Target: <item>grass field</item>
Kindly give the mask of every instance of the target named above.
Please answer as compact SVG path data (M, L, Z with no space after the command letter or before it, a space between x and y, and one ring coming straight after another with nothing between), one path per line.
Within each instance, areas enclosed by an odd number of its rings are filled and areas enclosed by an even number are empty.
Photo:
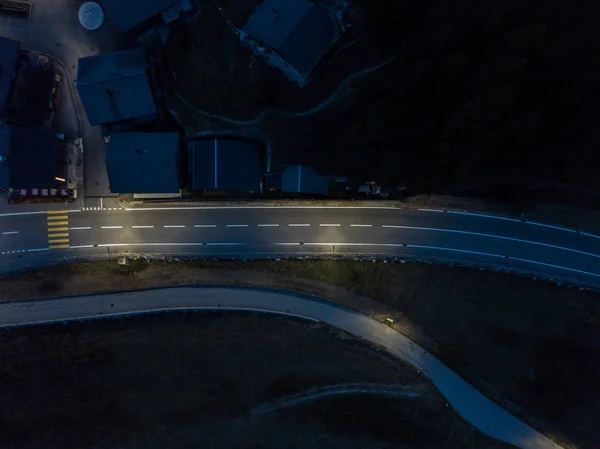
M412 368L361 343L324 326L285 318L247 314L177 313L14 329L0 332L0 446L7 448L123 447L132 448L240 448L257 447L390 448L394 447L498 449L509 447L479 434L447 407L435 388ZM391 395L350 393L356 382L363 388L395 393ZM304 394L315 398L293 405L290 395ZM341 395L327 394L330 390L351 391Z
M595 448L600 438L597 427L589 424L600 415L600 399L596 386L600 379L600 336L598 332L600 309L598 294L561 287L541 281L517 276L444 266L340 261L154 262L140 262L129 267L117 267L115 261L90 264L78 264L53 267L0 281L0 300L21 299L114 290L116 285L123 290L187 284L242 285L300 291L328 298L379 319L390 316L396 319L399 329L430 350L488 396L547 434L580 448Z

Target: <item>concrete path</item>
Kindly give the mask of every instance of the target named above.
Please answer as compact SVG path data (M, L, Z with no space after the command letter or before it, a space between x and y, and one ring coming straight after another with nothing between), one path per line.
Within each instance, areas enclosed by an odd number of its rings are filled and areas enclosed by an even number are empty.
M108 294L26 302L0 303L0 327L46 322L63 321L173 309L216 309L251 310L294 315L323 322L360 337L366 341L384 347L391 353L413 365L432 381L456 411L476 428L489 436L525 449L547 449L560 447L489 400L433 356L406 337L385 325L357 312L346 309L324 300L288 293L255 289L204 287L182 287L113 294Z

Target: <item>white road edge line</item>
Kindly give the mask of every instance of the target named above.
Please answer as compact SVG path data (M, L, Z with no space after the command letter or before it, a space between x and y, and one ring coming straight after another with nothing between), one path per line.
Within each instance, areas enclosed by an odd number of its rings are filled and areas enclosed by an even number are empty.
M581 235L582 235L594 238L600 239L600 235L591 234L591 233L582 232Z
M339 227L342 225L340 224L329 224L325 223L327 224L319 224L320 227Z
M431 212L443 213L445 212L444 210L430 209L422 209L420 208L416 210L420 211Z
M124 227L122 226L101 226L101 229L121 229Z
M568 229L568 228L551 225L532 221L526 221L527 224L529 224L537 226L550 228L568 232L574 233L578 232L576 230Z
M27 252L34 252L47 251L50 249L48 248L38 248L36 249L28 249Z
M70 246L69 249L76 249L87 248L91 248L95 245L78 245L76 246Z
M163 225L163 228L185 228L185 225Z
M277 227L280 225L278 224L259 224L256 226L261 227Z
M521 220L520 219L510 218L498 216L483 214L466 212L456 211L447 211L448 214L460 215L473 216L477 217L495 219L508 221L515 222L521 222Z
M489 234L455 230L439 228L418 227L394 225L382 225L382 228L389 228L428 231L443 232L484 237L512 241L557 249L580 254L597 258L600 258L600 255L579 250L559 246L546 243L530 241L511 237L501 236Z
M195 228L215 228L218 226L216 225L194 225Z
M154 226L150 225L133 225L132 228L135 229L139 229L154 228Z
M288 224L289 227L310 227L310 224Z
M248 227L248 225L246 224L227 224L226 227Z
M6 231L1 233L3 234L1 235L6 235L17 234L20 232L18 231Z
M209 246L238 246L245 245L245 243L239 242L217 242L195 243L180 242L166 243L159 243L150 242L146 243L106 243L95 245L98 247L115 247L136 246L140 247L145 246ZM69 248L87 248L96 246L94 245L83 245L81 246L73 246Z
M89 230L92 228L90 227L71 227L70 230Z
M371 227L374 225L368 224L352 224L349 226L354 227Z

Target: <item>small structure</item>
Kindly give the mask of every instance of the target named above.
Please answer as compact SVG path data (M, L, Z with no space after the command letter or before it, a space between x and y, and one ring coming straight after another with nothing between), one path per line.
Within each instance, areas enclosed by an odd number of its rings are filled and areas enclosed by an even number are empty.
M258 7L243 27L243 31L256 40L270 47L279 53L302 77L307 78L322 58L339 38L341 33L335 18L335 12L325 5L314 3L309 0L264 0Z
M179 172L179 133L118 133L111 136L106 157L106 163L111 193L176 193L180 191Z
M94 2L87 2L82 4L79 10L78 15L79 21L82 26L83 27L88 30L95 30L99 29L102 25L104 21L104 13L102 9L98 3Z
M137 122L143 122L155 119L157 115L157 109L150 82L145 54L142 48L97 55L79 59L77 82L77 89L91 125L104 125L117 122L133 120Z
M317 195L327 195L329 186L329 177L318 175L314 169L300 165L286 167L282 176L282 191L292 193L301 193Z
M192 170L192 190L216 190L260 192L262 177L262 157L264 150L261 144L257 142L225 139L212 139L208 140L196 140L191 142L190 155L190 166Z
M20 42L14 41L8 38L0 37L0 113L2 116L6 116L10 97L10 94L14 79L21 46Z
M190 0L128 0L125 6L122 0L103 0L102 4L108 18L115 23L120 32L136 34L140 32L145 31L152 25L159 25L155 19L160 16L160 20L164 23L169 23L177 18L182 14L194 9Z

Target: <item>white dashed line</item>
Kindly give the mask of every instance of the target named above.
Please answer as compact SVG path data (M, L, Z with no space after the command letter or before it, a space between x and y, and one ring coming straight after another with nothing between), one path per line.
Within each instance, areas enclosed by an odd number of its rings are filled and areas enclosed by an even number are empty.
M48 248L38 248L36 249L28 249L27 252L34 252L47 251L50 249Z
M89 230L92 228L90 227L71 227L70 230Z
M288 224L289 227L310 227L310 224Z
M256 226L261 227L277 227L280 225L278 224L259 224Z
M121 229L124 227L122 226L102 226L101 229Z
M319 224L320 227L339 227L342 225L340 224Z
M2 232L2 236L3 235L18 234L20 232L18 231L4 231L6 232Z
M374 225L366 224L352 224L349 226L354 227L371 227Z
M139 229L154 228L154 226L148 225L149 226L141 225L135 225L131 227L134 229Z
M185 228L185 225L164 225L163 228Z
M226 227L248 227L248 225L246 224L230 224L226 225Z
M195 228L215 228L218 226L214 225L194 225Z

